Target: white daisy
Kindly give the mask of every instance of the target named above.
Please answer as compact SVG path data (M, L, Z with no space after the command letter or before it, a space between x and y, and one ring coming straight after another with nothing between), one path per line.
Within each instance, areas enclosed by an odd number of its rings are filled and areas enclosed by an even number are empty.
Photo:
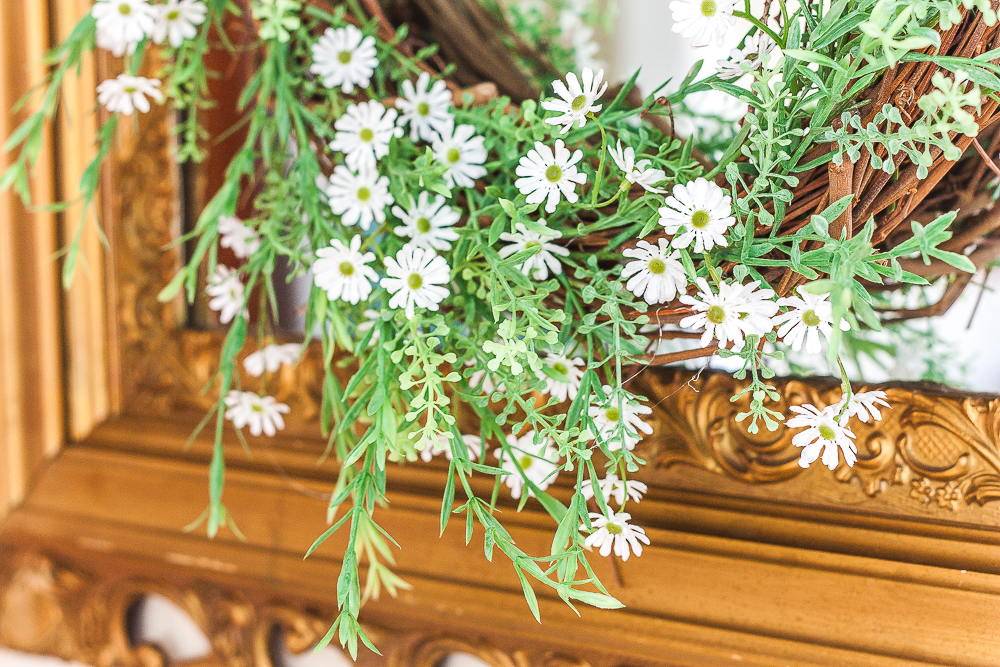
M585 173L577 171L576 165L582 158L582 150L576 150L572 155L560 138L555 144L555 152L540 142L535 142L535 147L519 160L519 164L515 171L519 178L514 182L517 189L526 196L527 204L538 204L547 199L545 210L549 213L554 212L562 195L569 203L574 203L579 199L573 188L578 184L584 184L588 178Z
M272 437L285 426L282 414L287 414L291 409L285 404L276 402L275 398L271 396L259 396L252 392L243 392L236 390L230 390L225 399L226 411L224 416L233 422L234 427L238 429L248 426L251 434L255 436L265 435Z
M340 299L355 305L368 297L372 290L372 284L380 281L377 273L368 264L376 258L373 252L360 253L360 248L362 240L360 235L355 235L351 239L349 248L337 239L331 239L329 247L320 248L316 252L317 259L312 266L313 280L316 286L326 291L328 299L333 300Z
M671 251L669 240L660 238L656 247L644 240L638 241L637 246L623 251L623 256L635 259L623 268L621 276L628 279L625 288L650 304L666 303L671 301L687 286L687 276L679 258L680 254L678 250Z
M324 188L333 213L341 215L343 224L349 226L360 225L363 230L368 231L373 222L383 223L386 217L385 208L393 204L393 196L388 192L389 180L387 176L380 176L376 170L362 169L356 173L342 165L337 165Z
M264 372L273 373L277 372L283 364L293 364L300 356L302 349L302 345L297 343L289 343L287 344L271 344L249 355L244 359L243 366L246 372L253 377L260 377Z
M157 6L158 11L152 35L154 43L159 44L167 40L174 49L180 47L184 40L194 38L197 34L196 27L205 21L207 10L206 6L199 0L167 0L166 4Z
M475 136L475 127L471 125L455 126L450 122L442 128L432 142L432 149L436 160L447 167L443 177L450 187L473 187L475 180L486 175L486 169L482 166L488 154L484 146L484 139L480 136Z
M799 406L792 406L788 409L797 414L786 422L787 428L805 428L792 438L792 445L803 448L798 464L805 469L822 454L822 463L833 471L839 463L838 449L843 452L844 459L848 466L853 466L857 459L857 449L853 440L856 436L851 430L837 422L836 417L839 410L837 405L826 406L822 411L810 404Z
M667 234L679 234L673 238L672 245L676 248L688 248L694 240L694 252L701 253L710 250L716 245L727 246L727 242L723 235L737 220L732 216L731 198L715 183L700 177L694 181L685 185L674 185L672 196L666 198L664 207L659 208L660 222Z
M713 45L721 47L728 29L735 24L734 9L734 0L673 0L669 5L673 19L672 31L692 40L692 46L699 47Z
M892 409L887 400L887 395L884 391L876 390L874 391L854 393L848 402L847 407L840 419L840 424L846 424L851 417L856 416L864 423L868 423L870 419L876 421L881 421L882 416L878 406L881 406ZM845 398L843 396L836 406L835 414L840 412L843 407Z
M520 498L526 478L542 490L546 489L557 477L560 467L558 463L558 453L551 440L546 438L538 445L534 444L535 430L529 430L520 439L511 434L505 437L510 450L496 449L494 453L500 463L499 467L511 473L503 476L503 480L510 490L512 498ZM534 491L529 487L527 492L529 497L535 497Z
M773 318L779 307L772 289L761 287L762 283L752 279L747 285L742 285L737 297L742 302L738 306L742 313L740 320L740 326L744 334L762 336L772 331L774 327Z
M450 268L444 257L436 254L433 250L406 244L397 253L395 259L389 256L384 259L386 274L381 280L381 284L392 296L388 304L389 308L404 308L408 318L413 318L416 307L437 311L440 303L448 296L449 290L441 285L447 285L450 279Z
M220 246L231 249L236 256L241 259L247 258L259 248L261 243L255 232L236 216L220 216L218 223L218 232L220 236Z
M790 309L774 318L774 323L778 328L777 335L795 351L801 350L804 340L807 354L818 354L821 350L820 332L829 340L832 329L832 307L829 301L829 294L814 294L802 291L799 296L784 297L778 300L779 305ZM841 319L840 328L845 331L851 327L846 319Z
M614 501L619 507L624 504L626 496L634 501L639 502L648 490L647 484L634 480L621 481L615 473L608 473L604 479L600 480L598 486L607 502ZM586 500L593 498L595 493L591 479L586 479L581 486L580 490Z
M349 105L344 114L335 122L336 134L329 146L332 150L344 153L347 166L356 171L366 168L374 171L378 159L388 154L391 138L403 136L403 130L395 125L397 113L395 109L387 109L376 100Z
M687 329L695 329L706 328L700 342L703 346L708 345L713 338L719 340L719 347L725 347L732 341L734 349L742 349L744 336L744 332L741 326L741 318L744 313L743 302L740 297L743 286L735 282L721 282L718 295L714 293L705 278L699 277L696 281L700 291L695 297L686 294L680 295L680 302L693 307L696 313L681 320L680 327Z
M219 312L219 319L222 324L226 324L233 320L241 311L244 305L244 286L237 271L223 265L217 265L215 273L210 277L205 291L212 298L208 304L210 309Z
M731 49L729 58L717 61L717 68L720 78L728 80L739 78L748 71L760 70L763 66L763 60L775 47L775 42L765 33L761 32L746 38L742 49ZM741 66L748 65L746 70Z
M633 552L637 558L642 555L642 544L649 545L650 541L643 528L629 524L631 517L630 513L621 512L617 513L612 512L610 518L592 511L589 515L594 531L585 539L585 547L598 547L601 556L606 557L610 555L612 551L623 561L627 561ZM585 526L581 526L581 530L586 530Z
M451 243L460 237L451 227L460 221L460 214L458 210L445 205L446 199L440 195L436 195L434 201L429 201L429 192L423 191L419 195L415 204L407 211L398 206L392 207L392 213L405 223L393 230L397 235L410 238L413 244L422 247L428 247L443 251L451 249Z
M344 94L353 94L355 84L363 88L369 87L370 79L378 63L374 36L365 36L356 26L348 25L338 29L328 28L311 49L313 62L309 71L321 77L326 88L333 88L340 86Z
M164 98L162 93L159 89L161 82L157 79L152 79L124 74L120 74L114 79L107 79L97 86L98 102L106 107L109 112L119 112L129 117L136 110L145 113L149 111L151 106L146 96L150 97L158 102L162 102Z
M96 23L97 46L113 51L114 56L121 57L125 52L134 53L138 43L153 33L158 10L145 0L97 0L90 11Z
M564 126L559 134L566 134L576 122L580 128L586 124L587 114L600 112L602 105L595 103L607 89L608 83L601 84L604 74L603 68L595 76L592 69L588 67L583 69L582 84L572 72L567 74L566 79L568 86L558 79L553 82L553 90L561 99L553 99L542 101L541 105L543 109L559 113L562 115L545 119L546 124Z
M547 280L550 271L557 275L562 273L562 264L555 255L566 256L570 254L567 248L548 242L562 237L558 230L548 230L545 234L532 230L528 230L522 222L515 225L515 233L504 232L500 234L499 238L511 244L499 249L500 258L505 258L535 247L542 248L517 267L524 274L538 281ZM545 219L540 219L540 223L545 224Z
M453 459L453 454L451 446L450 439L442 438L438 438L431 446L427 446L420 452L420 458L425 462L430 462L434 456L443 453L449 461ZM470 460L475 461L481 457L482 453L482 440L479 436L473 435L462 435L462 439L467 449Z
M616 165L624 172L626 181L633 184L638 184L647 191L659 194L665 193L666 189L655 187L655 184L667 179L665 172L661 169L651 167L651 162L648 158L635 163L635 150L631 147L626 147L623 152L620 138L616 147L612 147L609 151Z
M547 383L543 392L557 398L561 402L575 399L578 392L586 363L581 357L570 358L568 356L548 353L543 360L543 367L535 372L536 378Z
M434 141L440 133L446 132L453 123L453 117L451 113L452 95L444 80L437 80L431 85L428 72L422 72L415 85L407 78L401 84L401 97L397 98L395 105L401 112L398 122L401 127L409 123L411 140L415 142L419 139L430 142Z
M648 435L652 433L652 427L643 420L640 415L649 415L652 411L650 407L613 392L610 386L606 385L602 387L603 395L595 395L588 410L598 434L589 433L590 438L599 440L606 445L609 451L619 451L623 443L619 436L619 429L624 425L624 447L631 451L642 438L641 433Z

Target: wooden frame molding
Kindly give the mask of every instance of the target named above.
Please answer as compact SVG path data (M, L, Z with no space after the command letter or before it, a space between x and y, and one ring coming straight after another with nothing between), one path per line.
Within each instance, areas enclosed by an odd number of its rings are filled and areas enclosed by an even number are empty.
M434 667L448 652L471 652L495 667L616 667L622 665L996 665L1000 649L1000 398L920 385L886 386L893 407L883 421L858 428L859 463L854 467L801 469L786 430L749 435L735 420L732 377L649 368L635 378L635 391L654 397L653 432L640 446L650 493L632 512L653 542L641 557L620 565L594 556L595 569L627 606L614 613L582 608L580 617L541 590L542 625L533 622L510 567L490 561L453 525L438 538L441 464L406 464L391 471L390 505L379 520L402 544L396 568L413 589L368 603L362 618L385 657L362 652L359 664ZM60 291L52 257L75 213L28 212L5 192L0 206L0 501L11 510L0 524L0 645L70 658L102 667L164 665L159 647L134 645L127 633L128 612L139 595L162 593L186 610L212 641L213 653L196 667L273 667L271 644L277 632L292 651L307 650L325 631L336 610L335 576L344 545L335 537L305 562L301 555L325 528L325 498L337 473L334 461L316 465L324 444L317 436L322 370L316 349L294 370L285 368L272 392L292 407L293 418L279 438L255 442L251 459L233 437L225 442L229 472L225 502L248 539L183 531L207 503L207 465L213 444L204 436L184 445L213 397L199 393L215 372L221 333L186 328L184 302L160 303L155 297L181 264L181 249L162 250L181 227L180 175L175 163L170 109L157 107L125 124L104 178L100 214L112 247L104 257L94 234L84 243L88 264L68 294ZM51 0L51 13L34 0L9 0L20 10L0 13L0 103L6 109L43 74L20 64L38 62L52 35L64 35L90 6L89 0ZM93 82L115 63L86 63L81 81L67 86L65 111L37 169L36 198L71 197L93 144ZM520 514L507 502L501 506L520 546L530 553L547 553L552 519L529 503ZM826 380L782 380L782 405L832 402L838 387ZM2 114L0 132L7 135L17 119ZM557 479L552 493L566 498L569 482Z

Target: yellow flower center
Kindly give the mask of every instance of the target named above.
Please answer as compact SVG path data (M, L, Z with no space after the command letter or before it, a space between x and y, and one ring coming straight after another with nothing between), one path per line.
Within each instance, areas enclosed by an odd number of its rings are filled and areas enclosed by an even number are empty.
M417 113L422 116L426 116L429 115L430 109L429 105L425 102L420 102L417 106Z
M810 327L814 327L820 324L821 320L814 310L811 309L804 312L801 318L803 323Z
M559 166L555 165L551 165L546 169L545 174L546 179L551 182L554 183L558 182L562 176L562 170Z
M137 88L133 86L128 86L123 89L125 93L132 94L136 92L137 92Z
M529 241L525 243L525 249L528 249L536 247L541 245L541 243L533 240L534 241Z
M606 410L605 416L608 422L617 422L620 418L620 412L617 407L613 407Z
M710 220L709 214L706 211L700 210L693 213L691 217L691 223L693 227L701 229L707 226Z
M623 530L622 528L616 524L608 522L605 527L607 531L611 534L615 535L622 534Z
M130 5L126 3L121 3L118 8L120 14L127 16L131 14L132 10Z
M720 324L725 320L726 316L725 310L721 306L713 305L707 310L707 320L713 324Z
M715 0L704 0L701 4L701 13L706 17L712 17L716 14L717 10L717 5Z
M532 457L526 455L521 457L518 462L522 470L526 470L531 467L533 461Z
M824 439L829 440L835 440L836 436L833 428L828 425L824 424L819 429L820 436Z
M567 365L561 362L556 362L558 363L553 364L552 368L558 373L562 375L567 375L569 369L568 369Z
M431 228L431 224L428 218L422 217L417 220L416 225L418 231L422 234L429 232Z
M263 412L263 406L258 404L253 404L252 406L251 404L251 409L255 412Z
M167 21L177 21L180 17L180 13L178 10L174 10L167 13L166 18Z
M340 264L339 269L342 275L349 276L353 274L355 270L354 265L347 261L345 261Z
M363 128L359 134L360 139L365 142L371 142L374 138L374 132L369 128Z
M662 275L665 271L665 262L658 258L654 258L648 262L648 270L652 273L658 275Z
M458 149L453 147L454 148L449 149L446 156L448 161L453 164L458 162L461 158L461 154Z
M410 289L416 290L422 287L423 283L423 278L417 273L411 273L407 280L407 284Z
M577 96L573 99L571 103L571 107L573 111L579 111L585 107L587 100L586 96L581 94Z
M352 55L350 51L345 50L338 53L337 59L340 63L345 65L350 63L352 59Z
M365 187L360 187L357 192L357 199L363 202L369 200L371 195L369 188Z

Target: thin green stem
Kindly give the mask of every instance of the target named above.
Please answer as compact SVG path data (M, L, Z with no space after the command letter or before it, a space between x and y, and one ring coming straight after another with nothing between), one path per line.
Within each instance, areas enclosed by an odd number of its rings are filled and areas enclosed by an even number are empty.
M736 17L745 19L767 34L783 49L785 48L785 40L771 29L747 11L735 11L731 14Z
M607 138L605 129L600 121L594 118L600 130L602 138L602 142L601 155L595 179L595 183L592 194L592 208L598 208L597 201L599 195L607 150ZM617 193L614 198L617 198Z

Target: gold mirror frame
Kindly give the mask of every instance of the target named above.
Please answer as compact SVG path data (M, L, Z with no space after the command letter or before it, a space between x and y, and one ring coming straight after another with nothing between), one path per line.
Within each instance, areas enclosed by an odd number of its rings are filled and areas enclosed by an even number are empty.
M801 470L787 431L750 436L734 422L733 378L709 373L694 381L666 369L647 369L635 379L638 392L654 398L653 435L641 443L650 494L634 512L653 544L625 565L594 557L596 571L628 607L614 613L582 608L582 618L542 592L542 626L532 620L510 567L486 561L476 544L465 547L459 526L437 537L442 469L432 464L395 469L383 525L401 542L397 570L414 588L370 602L362 616L385 658L362 652L358 663L433 667L449 652L468 652L497 667L648 664L695 665L911 665L933 663L994 666L1000 644L1000 399L928 386L887 386L892 409L883 423L858 429L860 460L854 468ZM210 440L183 445L211 399L199 393L214 371L221 335L183 328L184 303L159 303L155 296L180 265L179 250L162 250L180 232L179 173L173 157L170 110L161 107L124 125L103 185L101 215L111 246L105 255L94 232L84 241L89 268L63 293L51 258L75 213L28 212L4 192L0 252L0 494L9 510L0 527L0 645L103 665L157 665L165 660L157 646L132 646L127 635L127 615L139 595L163 593L186 610L212 641L213 654L197 665L270 667L273 631L280 626L289 649L304 651L323 634L336 609L337 539L304 562L300 556L325 527L323 499L335 475L333 462L318 466L317 403L322 370L315 358L282 375L277 393L298 415L286 432L248 458L235 440L227 440L227 502L248 540L226 534L214 540L182 529L205 507ZM42 75L22 64L38 62L52 35L64 35L89 6L89 0L9 0L15 10L1 14L0 135L13 128L6 109ZM79 81L68 84L65 108L38 168L35 196L44 202L71 192L93 149L95 64L88 62ZM530 505L507 519L519 544L530 553L546 553L552 520ZM829 402L837 387L823 380L786 380L779 385L785 403Z

